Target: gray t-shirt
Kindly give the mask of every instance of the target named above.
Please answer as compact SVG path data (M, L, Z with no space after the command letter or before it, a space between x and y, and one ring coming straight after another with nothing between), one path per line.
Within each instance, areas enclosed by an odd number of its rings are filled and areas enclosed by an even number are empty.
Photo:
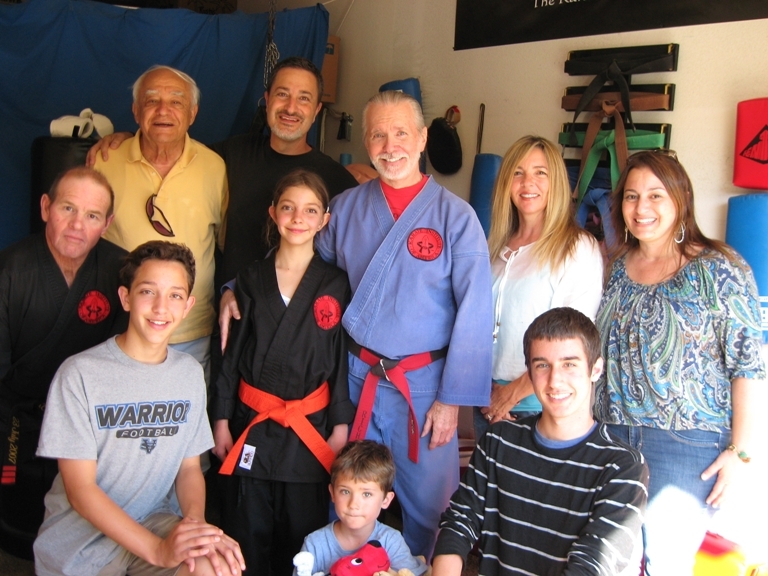
M196 456L214 446L206 411L205 386L201 366L189 355L170 349L165 361L158 365L145 364L127 357L112 338L102 344L67 359L56 373L49 392L37 455L43 457L98 461L97 482L100 488L135 520L141 521L152 513L171 510L167 498L184 458ZM43 576L60 574L82 576L95 574L118 554L119 546L73 510L69 503L59 473L45 499L45 519L34 544L36 573Z

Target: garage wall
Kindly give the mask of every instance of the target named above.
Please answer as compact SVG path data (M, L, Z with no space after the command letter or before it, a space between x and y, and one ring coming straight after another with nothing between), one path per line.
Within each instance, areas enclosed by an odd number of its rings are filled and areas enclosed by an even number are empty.
M674 112L637 112L634 121L672 123L672 145L693 179L697 202L697 218L706 234L724 239L727 198L744 192L731 185L736 102L768 95L768 19L585 37L455 52L453 48L455 2L450 0L338 0L325 4L331 15L330 31L341 36L340 84L337 103L332 107L353 114L353 142L336 141L338 122L329 119L326 132L326 153L338 159L340 152L351 152L355 161L366 161L360 136L361 110L366 100L386 81L414 76L421 80L427 122L455 103L462 110L462 120L458 127L464 151L464 168L453 177L437 176L438 180L460 196L467 198L476 141L479 103L486 103L483 151L502 154L517 137L533 132L555 140L561 123L569 119L569 114L559 109L560 98L565 86L588 83L588 77L568 77L562 69L569 50L633 45L680 43L679 70L674 73L641 75L636 82L674 82L677 88ZM240 10L268 10L268 0L240 0ZM293 8L312 4L304 0L279 0L278 8Z

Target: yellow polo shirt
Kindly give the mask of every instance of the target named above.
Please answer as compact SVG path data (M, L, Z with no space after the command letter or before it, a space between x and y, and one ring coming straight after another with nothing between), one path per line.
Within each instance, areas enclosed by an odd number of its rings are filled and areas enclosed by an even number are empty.
M193 292L196 302L189 314L173 335L171 343L188 342L211 334L214 320L214 253L216 242L223 248L224 235L222 229L228 201L228 189L224 162L215 152L186 135L183 153L166 177L162 178L155 168L143 157L140 148L140 133L127 140L116 150L111 150L108 162L98 156L95 168L106 176L115 192L114 220L103 237L129 251L150 240L166 240L185 244L192 250L196 263L196 276ZM155 206L161 209L173 229L175 237L164 237L154 230L146 214L146 204L149 197L156 193Z

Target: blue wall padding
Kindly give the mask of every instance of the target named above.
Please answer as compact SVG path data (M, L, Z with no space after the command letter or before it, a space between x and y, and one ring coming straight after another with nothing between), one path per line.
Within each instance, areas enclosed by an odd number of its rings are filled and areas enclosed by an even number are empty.
M486 236L487 237L489 233L491 217L491 204L494 185L497 176L502 162L502 157L496 154L482 153L476 155L471 178L470 198L469 203L474 209L481 223Z
M768 192L733 197L728 200L728 212L726 234L726 242L745 258L751 267L755 277L760 297L760 306L763 337L763 343L768 345Z
M128 9L85 0L32 0L19 4L0 4L0 158L0 249L29 233L31 143L36 137L49 135L50 121L64 115L78 115L84 107L108 116L118 131L136 131L132 114L130 86L143 71L154 64L167 64L191 74L202 91L199 113L189 135L207 145L248 130L264 90L263 73L268 14L233 14L210 16L183 9ZM322 66L328 34L328 11L321 6L277 12L275 38L281 57L303 56Z
M391 81L380 86L379 91L382 92L391 90L402 91L416 99L423 108L422 96L421 93L419 80L416 78L407 78L407 79Z

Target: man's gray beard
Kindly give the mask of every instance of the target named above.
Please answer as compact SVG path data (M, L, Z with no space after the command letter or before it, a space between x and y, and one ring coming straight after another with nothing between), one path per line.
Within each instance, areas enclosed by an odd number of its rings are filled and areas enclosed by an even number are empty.
M418 157L414 162L410 156L409 156L405 165L399 169L386 168L380 163L382 162L379 158L371 159L373 165L376 170L382 177L394 182L404 179L413 173L414 169L418 170Z

